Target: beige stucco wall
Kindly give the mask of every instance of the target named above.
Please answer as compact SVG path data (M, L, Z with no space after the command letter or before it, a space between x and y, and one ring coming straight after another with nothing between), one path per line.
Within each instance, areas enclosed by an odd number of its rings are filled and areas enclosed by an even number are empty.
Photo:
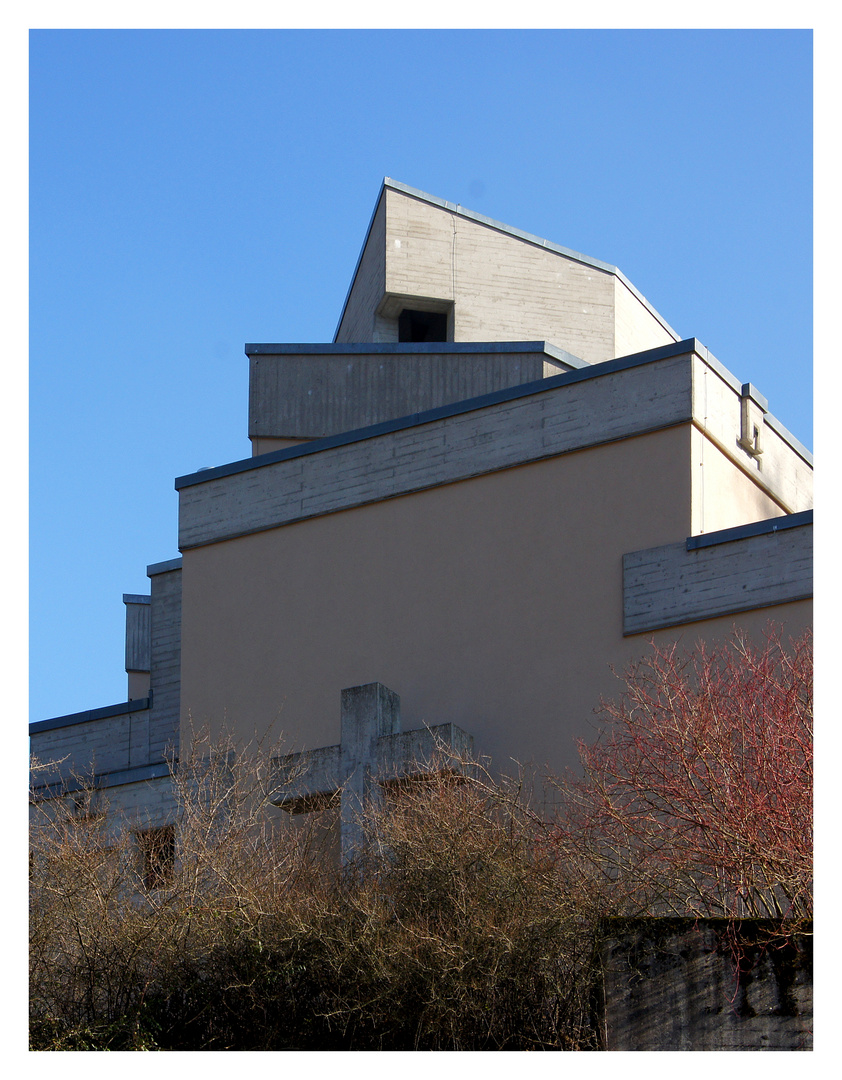
M477 752L491 755L502 770L513 758L559 769L576 761L573 737L590 737L598 699L619 690L610 665L620 669L643 650L652 634L622 637L622 557L625 552L684 539L690 533L691 429L686 425L190 550L184 552L182 706L197 722L232 726L247 738L271 724L285 732L289 750L333 744L339 739L339 693L345 687L379 680L401 695L404 728L450 721L474 734ZM727 635L736 621L759 634L771 614L766 610L655 633L657 641ZM809 624L811 604L798 602L778 609L799 628ZM735 492L745 502L740 481Z
M691 535L708 533L783 515L785 511L758 483L760 476L756 471L736 463L741 455L738 449L730 457L695 426L691 430L693 489L693 510Z
M561 767L573 759L572 736L585 734L598 694L612 685L608 665L627 656L622 636L622 554L627 551L685 538L690 526L689 427L643 436L184 552L182 706L197 722L229 723L249 735L275 720L288 732L290 750L336 743L339 735L339 690L377 679L401 695L405 728L449 720L475 735L477 750L503 762L511 756Z
M312 440L294 438L258 437L250 437L252 448L252 456L259 456L263 454L268 453L301 445Z
M718 642L727 640L737 627L759 645L764 643L766 630L776 627L784 627L783 639L785 643L800 636L813 625L813 599L806 599L697 622L693 622L677 627L650 632L625 639L628 659L633 660L652 640L660 646L677 640L684 648L693 649L699 641Z

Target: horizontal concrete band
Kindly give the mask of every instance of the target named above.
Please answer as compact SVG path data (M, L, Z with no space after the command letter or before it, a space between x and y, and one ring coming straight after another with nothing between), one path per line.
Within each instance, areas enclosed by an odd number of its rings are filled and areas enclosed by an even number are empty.
M739 392L740 384L695 338L586 367L477 397L313 441L301 446L294 446L210 468L176 478L174 484L176 490L211 482L219 478L266 467L306 455L310 455L443 419L462 415L507 402L512 402L584 380L597 379L674 357L696 354L716 369L718 373ZM162 563L153 567L159 572L170 564Z
M131 713L142 711L151 708L152 698L148 697L91 710L66 715L34 722L29 725L29 735L35 735L40 733L87 722L121 716Z
M33 786L32 793L38 797L53 798L61 794L67 794L90 788L103 789L170 777L170 766L165 763L153 765L147 765L111 772L95 773L83 779L73 778Z
M281 451L264 464L211 477L207 472L175 482L180 491L179 548L183 550L400 495L684 423L692 419L692 355L686 349L672 356L672 346L646 354L646 363L613 361L532 384L529 393L522 387L479 399L471 405L436 410L415 418L310 445L307 452ZM654 352L667 354L654 360Z
M688 550L686 543L678 543L626 554L623 560L624 635L631 635L667 627L810 598L813 592L812 525L808 522L785 528L768 529L706 546L696 546ZM786 519L777 518L772 521L779 523Z

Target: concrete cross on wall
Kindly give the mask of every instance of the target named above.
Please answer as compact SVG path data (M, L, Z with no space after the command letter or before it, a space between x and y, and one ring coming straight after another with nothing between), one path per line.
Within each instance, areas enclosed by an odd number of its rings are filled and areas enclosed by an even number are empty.
M273 803L292 812L308 811L323 806L339 795L341 811L341 858L345 864L361 846L364 840L359 818L365 806L379 800L383 782L431 774L442 754L457 761L472 754L473 738L454 724L447 723L406 731L401 730L399 696L380 683L370 683L342 690L340 744L285 756L277 761L277 785L271 797Z

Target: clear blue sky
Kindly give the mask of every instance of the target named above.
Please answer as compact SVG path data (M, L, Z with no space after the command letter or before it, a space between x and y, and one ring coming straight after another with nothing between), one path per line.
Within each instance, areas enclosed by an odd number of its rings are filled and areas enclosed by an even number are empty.
M755 383L780 421L812 449L812 81L809 31L38 31L30 36L30 234L31 720L109 704L125 699L123 593L148 592L147 564L177 557L175 476L248 456L246 341L330 342L383 175L618 266L682 337L696 336L741 380Z

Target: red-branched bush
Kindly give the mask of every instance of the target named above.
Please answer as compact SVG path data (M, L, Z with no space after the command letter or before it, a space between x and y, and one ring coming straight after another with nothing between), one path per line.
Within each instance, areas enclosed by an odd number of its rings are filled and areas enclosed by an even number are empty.
M813 782L812 637L807 633L785 647L779 630L768 628L764 645L756 647L737 631L726 644L708 647L701 643L691 654L674 645L657 648L626 672L626 690L616 703L603 703L603 716L610 724L593 745L578 744L585 777L568 782L554 839L607 915L691 915L734 918L810 919L812 915L812 808Z

